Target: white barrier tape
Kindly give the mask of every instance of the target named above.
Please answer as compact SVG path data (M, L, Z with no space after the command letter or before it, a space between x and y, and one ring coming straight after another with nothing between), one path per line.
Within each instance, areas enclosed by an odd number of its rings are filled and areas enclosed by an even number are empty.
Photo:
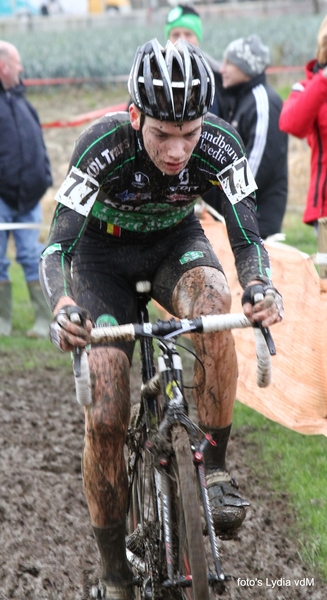
M29 223L0 223L0 231L8 230L25 229L40 229L49 230L49 226L41 224Z
M315 257L315 263L317 264L324 265L326 264L327 266L327 253L320 253L318 252Z

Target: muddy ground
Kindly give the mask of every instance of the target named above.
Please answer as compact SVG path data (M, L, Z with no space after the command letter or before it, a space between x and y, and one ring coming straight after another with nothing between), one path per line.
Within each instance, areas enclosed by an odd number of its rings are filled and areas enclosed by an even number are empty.
M0 349L2 385L0 391L2 425L0 435L1 470L0 475L0 599L67 600L83 600L86 588L98 575L98 556L92 534L82 488L80 464L83 441L83 412L74 399L74 386L68 357L66 367L44 367L44 354L32 340L30 350L41 367L31 370L22 367L18 353ZM256 448L246 443L243 431L234 431L229 448L229 467L240 483L243 493L251 501L246 520L237 540L219 542L224 570L233 576L225 596L226 600L298 600L326 600L326 589L315 572L301 563L296 542L285 535L285 525L294 522L287 501L287 495L277 498L269 488L269 477L259 480L242 458L256 454ZM95 106L78 93L71 100L65 95L36 102L42 121L73 116L109 104L106 97L97 96ZM65 173L73 141L81 128L46 130L45 139L53 165L55 185L59 184ZM52 190L43 201L47 223L52 203ZM133 391L138 388L138 377L136 369L132 375Z

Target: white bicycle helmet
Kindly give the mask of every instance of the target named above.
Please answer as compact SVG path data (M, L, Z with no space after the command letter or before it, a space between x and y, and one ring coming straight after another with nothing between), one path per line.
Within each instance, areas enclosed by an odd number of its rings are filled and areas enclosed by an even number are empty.
M133 102L143 114L162 121L175 121L180 122L194 120L206 114L213 102L215 89L214 76L210 67L199 48L185 41L180 39L173 45L169 40L164 49L155 38L137 49L132 68L129 76L128 89Z

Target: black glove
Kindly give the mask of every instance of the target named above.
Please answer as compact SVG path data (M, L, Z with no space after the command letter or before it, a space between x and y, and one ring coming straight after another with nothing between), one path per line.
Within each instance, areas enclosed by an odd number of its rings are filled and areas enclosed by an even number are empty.
M261 283L256 284L252 284L246 287L243 293L242 300L242 306L246 303L250 303L253 305L260 301L265 297L271 297L271 303L276 303L279 313L280 317L283 318L283 314L284 312L282 296L280 294L272 285L265 285Z
M265 298L270 300L271 304L275 303L278 309L279 315L283 319L283 304L282 297L276 289L271 285L267 285L260 283L256 284L251 284L245 288L242 298L242 306L246 303L250 303L253 305ZM252 325L260 329L264 337L271 355L275 355L276 351L273 339L270 332L269 328L261 326L263 323L257 322Z
M67 305L59 310L55 318L50 324L49 330L50 336L50 340L57 348L61 349L60 344L60 329L64 327L66 321L70 321L79 324L84 327L87 319L92 320L90 313L85 309L72 305Z

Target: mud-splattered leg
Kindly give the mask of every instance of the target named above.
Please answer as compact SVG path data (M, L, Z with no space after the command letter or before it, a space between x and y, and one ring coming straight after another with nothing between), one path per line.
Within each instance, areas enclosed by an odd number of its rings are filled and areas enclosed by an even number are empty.
M204 424L209 427L225 427L231 424L235 400L237 380L237 363L234 342L232 334L227 332L204 334L192 334L192 340L196 352L205 367L205 375L197 360L195 364L194 382L196 386L195 393L195 399L200 420ZM175 313L180 317L192 318L200 315L228 313L232 304L229 289L224 275L219 271L210 267L197 267L185 273L179 281L173 293L173 305Z
M205 367L205 374L199 364L195 361L194 381L195 385L195 401L197 406L201 429L210 433L215 445L208 445L204 452L209 497L211 501L216 534L233 535L241 525L245 517L248 502L240 497L236 481L229 474L226 467L226 452L231 428L237 383L237 362L233 336L228 332L205 334L193 334L192 339L196 353ZM191 318L200 315L229 313L231 305L230 292L224 275L219 271L209 267L197 267L185 273L179 281L173 293L173 310L178 316Z
M130 406L129 362L125 353L114 348L95 348L90 353L93 404L85 409L85 442L83 458L83 479L86 497L95 535L102 561L102 579L114 583L125 583L131 579L126 560L125 539L125 530L127 487L127 478L123 451L129 422Z

